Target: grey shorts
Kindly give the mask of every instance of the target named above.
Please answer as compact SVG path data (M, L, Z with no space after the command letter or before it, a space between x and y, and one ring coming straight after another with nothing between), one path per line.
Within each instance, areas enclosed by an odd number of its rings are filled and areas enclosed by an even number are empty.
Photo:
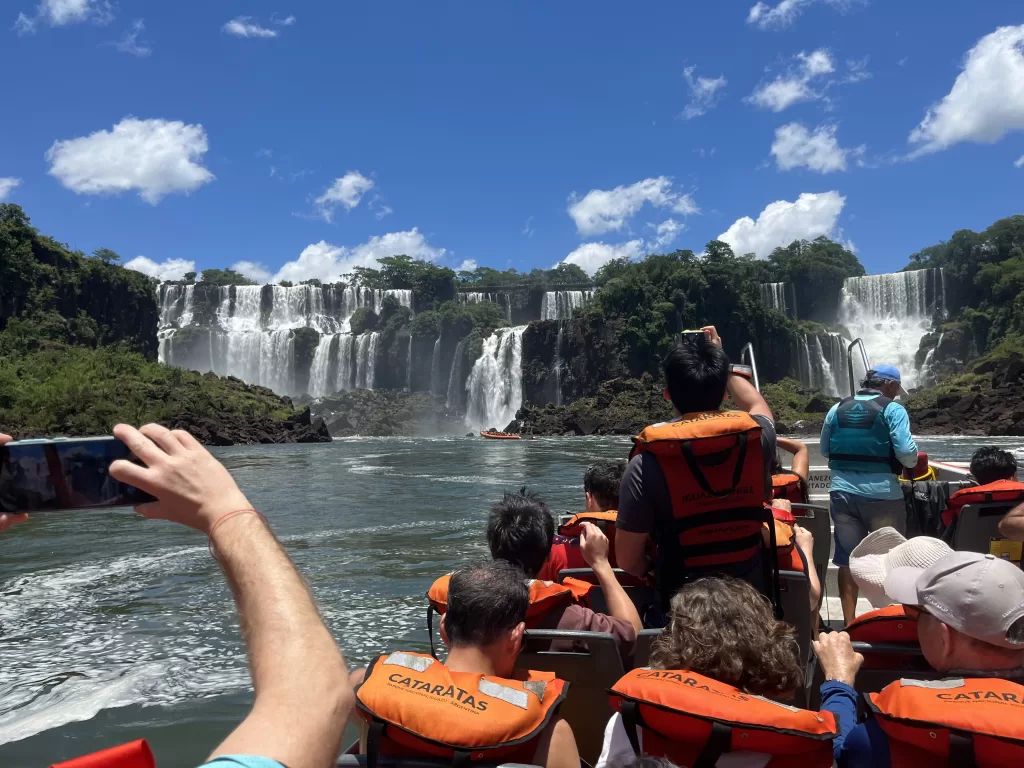
M833 561L836 566L849 567L850 552L871 532L884 527L892 527L904 535L906 530L906 508L903 499L893 500L879 500L833 490L830 494L835 548Z

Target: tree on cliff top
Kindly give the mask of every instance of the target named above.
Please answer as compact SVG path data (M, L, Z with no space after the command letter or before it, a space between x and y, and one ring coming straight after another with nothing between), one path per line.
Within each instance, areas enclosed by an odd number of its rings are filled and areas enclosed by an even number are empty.
M776 248L769 256L773 281L794 283L798 300L797 310L799 318L828 323L834 322L841 297L843 283L846 278L863 276L865 271L857 256L844 246L823 236L811 241L803 240L795 241L788 246Z
M202 271L201 282L207 283L220 286L233 285L255 285L257 284L240 273L230 269L207 269Z
M121 256L111 249L105 248L100 248L93 251L92 256L94 258L108 264L121 262Z

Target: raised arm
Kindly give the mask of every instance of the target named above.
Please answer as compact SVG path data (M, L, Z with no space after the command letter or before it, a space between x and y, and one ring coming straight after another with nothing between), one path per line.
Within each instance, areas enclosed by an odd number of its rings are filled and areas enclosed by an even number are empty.
M146 466L119 460L112 465L110 474L155 496L159 500L136 508L143 516L174 521L209 535L236 600L251 666L255 701L249 716L216 748L210 758L229 754L266 757L291 768L324 768L333 765L339 750L343 727L354 700L341 652L321 619L305 583L260 516L254 512L226 469L189 434L150 424L139 430L120 424L113 431Z
M739 410L747 412L752 415L760 415L774 421L773 415L767 403L751 382L740 376L730 374L727 386L727 390L730 398ZM722 341L715 326L706 326L701 329L709 341L718 346L722 347Z
M608 608L608 615L630 623L637 634L643 629L642 622L636 607L618 581L610 564L608 556L610 545L608 538L596 525L584 522L582 526L580 542L583 557L592 568L603 591Z
M798 475L806 481L809 476L809 452L806 444L803 441L777 436L777 445L783 450L793 455L791 467L793 473Z
M16 514L0 513L0 532L1 532L14 525L28 520L28 514ZM11 436L4 434L0 434L0 447L14 439Z

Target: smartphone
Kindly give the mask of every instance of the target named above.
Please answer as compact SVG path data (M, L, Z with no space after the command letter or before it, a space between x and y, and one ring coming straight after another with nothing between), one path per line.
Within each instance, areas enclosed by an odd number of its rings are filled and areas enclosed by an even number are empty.
M685 339L701 339L705 338L705 333L701 330L685 330L681 332L681 336Z
M119 459L137 461L124 443L113 437L63 438L9 442L0 449L0 512L13 513L129 506L156 500L152 496L132 486L119 482L108 474L112 462Z

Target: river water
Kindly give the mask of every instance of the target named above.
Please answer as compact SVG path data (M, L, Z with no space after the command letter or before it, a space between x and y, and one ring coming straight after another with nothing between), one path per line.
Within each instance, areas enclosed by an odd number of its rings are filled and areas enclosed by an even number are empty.
M125 509L68 513L44 513L0 536L0 765L11 768L40 766L140 737L148 737L161 768L184 768L198 764L247 712L251 701L248 671L230 593L200 534L168 523L146 520ZM630 442L622 438L543 438L532 441L493 441L455 437L430 439L354 438L323 445L237 447L217 450L253 504L263 511L312 587L324 617L351 664L361 664L387 649L427 650L424 593L435 577L468 560L487 557L483 534L488 507L504 491L526 486L541 493L556 514L583 509L582 472L591 462L626 456ZM1021 438L922 438L918 444L935 459L964 460L981 444L1000 444L1024 456Z

